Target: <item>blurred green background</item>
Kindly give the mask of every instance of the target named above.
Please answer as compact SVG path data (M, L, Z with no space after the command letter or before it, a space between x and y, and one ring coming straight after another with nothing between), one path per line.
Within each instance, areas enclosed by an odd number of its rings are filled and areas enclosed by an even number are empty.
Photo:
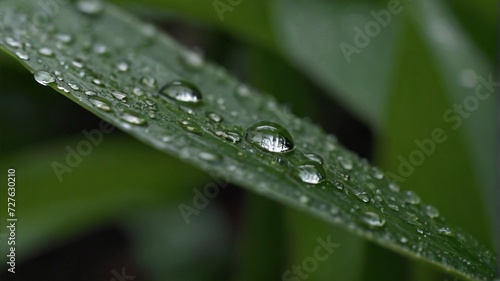
M309 118L337 136L344 145L389 172L398 175L401 157L408 160L412 152L419 149L415 142L430 138L434 129L442 128L448 137L409 175L398 179L402 188L415 190L424 201L437 207L452 225L460 226L489 248L494 249L495 205L496 96L493 92L464 118L454 109L473 97L482 77L497 80L495 64L498 38L496 5L495 1L435 0L404 1L320 0L135 0L113 2L159 27L189 48L203 53L208 60L223 65L242 80L273 95L297 115ZM99 130L100 120L61 95L36 83L30 74L11 58L0 53L0 166L3 180L9 168L15 168L17 177L16 211L19 219L17 231L17 280L111 280L123 272L137 280L280 280L284 272L313 254L318 238L329 236L341 246L309 276L306 280L450 280L454 279L420 262L409 260L339 229L231 185L227 186L187 225L179 210L179 203L192 204L194 191L218 180L173 158L155 151L117 130L103 136L102 142L92 148L92 152L59 181L52 166L54 162L64 163L68 147L75 149L86 137L83 131ZM452 123L443 116L448 110L455 119ZM6 228L2 227L0 238L4 244ZM390 13L390 5L397 5L397 13ZM352 52L346 56L346 43Z

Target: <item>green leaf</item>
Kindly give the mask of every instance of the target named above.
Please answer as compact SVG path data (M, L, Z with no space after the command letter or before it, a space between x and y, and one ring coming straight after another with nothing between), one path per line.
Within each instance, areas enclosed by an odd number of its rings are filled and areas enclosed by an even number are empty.
M219 67L202 61L150 26L107 4L100 9L91 9L87 6L61 5L59 12L48 17L42 22L36 20L39 10L37 4L27 0L5 0L0 3L0 11L4 12L1 29L3 49L20 59L40 83L49 85L95 114L133 136L157 149L178 157L193 165L273 199L316 216L358 234L383 246L412 257L421 259L472 280L491 280L497 275L493 255L481 246L471 237L448 225L442 217L430 218L414 193L395 191L380 171L342 147L335 138L308 121L297 118L278 105L270 96L242 88L241 84ZM323 158L322 162L318 157L306 154L313 153ZM41 48L48 48L54 53L47 52Z

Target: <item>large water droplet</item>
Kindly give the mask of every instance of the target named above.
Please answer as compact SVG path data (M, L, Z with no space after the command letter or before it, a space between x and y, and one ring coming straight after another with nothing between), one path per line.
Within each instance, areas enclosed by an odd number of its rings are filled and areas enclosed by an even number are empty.
M404 201L410 204L416 205L420 203L421 201L420 197L415 193L412 191L406 191L404 194Z
M435 218L439 216L439 212L438 209L430 205L426 205L424 208L424 211L427 216L431 218Z
M256 123L248 128L245 133L245 140L252 144L258 148L265 151L279 153L284 153L292 151L295 147L294 142L289 132L285 128L278 124L273 122L267 121L262 121Z
M366 225L371 228L379 228L385 225L385 219L381 218L379 214L372 212L366 211L361 214L361 221Z
M326 173L324 169L321 164L318 163L313 161L306 161L298 165L297 170L297 174L296 174L298 177L302 182L315 185L320 183L326 179Z
M38 71L34 73L34 77L37 82L44 86L46 86L51 83L53 83L55 82L55 78L51 73L44 71Z
M104 7L103 1L99 0L78 0L76 4L78 10L83 13L89 15L95 15L99 14L103 11Z
M122 111L119 116L119 118L126 122L130 124L137 125L142 125L146 124L147 121L145 117L138 113L133 111L128 110Z
M177 80L179 81L174 81L168 84L161 88L160 92L161 96L175 101L187 105L196 105L200 103L202 99L201 92L192 84L188 82Z

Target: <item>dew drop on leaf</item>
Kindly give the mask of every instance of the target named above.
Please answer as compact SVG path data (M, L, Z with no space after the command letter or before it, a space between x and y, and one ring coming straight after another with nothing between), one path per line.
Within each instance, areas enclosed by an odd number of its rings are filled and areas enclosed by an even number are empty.
M221 162L223 157L218 154L213 153L209 152L200 152L198 155L199 158L208 162Z
M420 197L415 193L412 191L406 191L404 194L404 201L410 204L416 205L420 203L421 201Z
M203 56L198 53L189 51L181 54L180 59L181 64L185 67L190 70L198 70L203 66L204 62Z
M314 153L308 153L304 154L304 155L311 160L320 164L323 164L324 161L322 157Z
M315 185L320 183L326 179L326 173L322 165L314 161L307 161L299 164L297 168L296 175L302 182Z
M24 52L20 51L16 51L15 53L18 58L22 60L27 61L30 59L29 55Z
M141 83L146 86L152 89L156 89L157 87L157 80L152 77L148 76L145 76L141 79Z
M202 96L200 90L195 86L189 82L177 80L170 83L164 86L160 89L160 93L162 97L178 102L185 105L195 105L200 104L202 100Z
M241 141L241 137L237 132L227 131L218 131L214 134L221 138L225 140L230 141L233 143L236 143Z
M340 163L343 168L347 170L351 170L353 168L353 164L352 161L342 156L339 156L337 159Z
M216 113L212 112L207 112L207 117L212 121L216 123L219 123L223 121L223 117Z
M385 225L385 219L381 218L379 214L373 212L365 211L361 214L361 221L366 225L371 228L379 228Z
M40 84L44 86L46 86L51 83L53 83L55 82L55 78L51 73L44 71L38 71L34 73L34 77L36 81Z
M438 209L430 205L426 205L424 208L424 212L427 216L431 218L435 218L439 216L439 212Z
M114 91L111 93L113 97L120 101L125 102L127 98L127 95L124 93L118 91Z
M54 55L54 51L53 53L52 49L45 47L43 47L38 50L38 52L39 54L47 57L50 57Z
M289 152L293 150L295 146L294 142L289 132L285 128L278 124L273 122L267 121L261 121L254 124L247 129L245 133L245 140L256 147L262 150L270 152L279 153L285 153Z
M99 109L107 112L111 111L111 103L107 100L103 98L99 97L90 97L89 100L95 107Z
M142 125L146 124L147 121L145 117L138 113L133 111L127 110L125 110L119 114L119 118L124 121L130 124L137 125Z
M181 125L181 126L185 131L197 134L199 134L201 133L201 129L198 124L190 120L184 120L178 123Z
M89 15L93 15L92 16L100 14L103 10L104 9L104 5L102 1L100 0L80 0L76 2L76 6L78 10L82 13Z

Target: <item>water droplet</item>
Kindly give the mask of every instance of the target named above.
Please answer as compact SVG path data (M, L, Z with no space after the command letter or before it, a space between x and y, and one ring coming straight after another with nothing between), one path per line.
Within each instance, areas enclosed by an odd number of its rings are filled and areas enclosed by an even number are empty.
M127 110L124 111L119 114L119 118L128 123L135 125L142 125L146 124L147 121L145 117L138 113L133 111Z
M385 225L385 219L381 218L379 214L372 212L366 211L361 214L361 219L364 224L371 228L379 228Z
M149 110L148 115L151 119L154 119L156 117L156 113L154 111L150 111Z
M26 61L30 59L29 55L21 51L16 51L15 53L18 58L22 60Z
M340 156L337 158L343 168L347 170L351 170L353 167L353 165L352 161L342 156Z
M204 62L203 56L195 52L185 52L181 55L180 59L181 63L187 68L191 70L198 70L203 66Z
M104 9L104 5L102 1L100 0L78 0L76 4L78 10L82 13L89 15L96 15L100 14L103 10Z
M416 205L420 203L421 201L420 197L417 195L412 191L406 191L404 194L404 201L410 204Z
M21 47L21 43L11 37L6 37L4 41L7 45L13 48L19 48Z
M299 202L302 204L307 204L309 201L310 200L309 197L305 196L306 195L301 195L299 198Z
M102 84L101 80L97 79L93 79L92 82L94 84L98 86L101 86Z
M237 132L227 131L217 131L215 134L220 137L228 141L230 141L234 143L240 142L241 141L241 137Z
M308 153L304 154L304 155L311 160L320 164L323 164L324 162L323 158L320 156L314 153Z
M107 112L111 111L111 103L107 100L103 98L99 97L95 96L97 97L90 97L89 100L95 107L102 110Z
M83 66L84 66L82 61L77 59L78 60L74 60L71 62L73 66L75 66L77 68L83 68Z
M53 53L52 49L45 47L38 49L38 53L44 56L50 57L54 55L54 51Z
M342 175L344 180L345 181L350 181L350 175L348 174L344 174Z
M390 190L394 192L398 192L400 191L400 187L396 184L394 183L390 183L388 186Z
M138 87L134 87L133 92L135 95L140 96L144 95L144 91L140 88Z
M439 228L438 231L439 234L447 236L453 236L453 232L449 229L451 228L445 227L441 227L443 228Z
M88 91L88 90L84 92L87 96L96 96L96 93L92 91Z
M396 211L399 211L399 207L397 205L393 204L388 204L388 207Z
M57 34L56 37L60 42L66 43L70 43L73 39L70 35L66 34Z
M98 43L93 46L93 50L98 54L103 54L107 52L107 46L103 44Z
M53 83L55 82L55 78L54 77L51 73L44 71L38 71L34 73L34 77L37 82L44 86L46 86L51 83Z
M338 181L337 180L334 184L334 185L338 190L342 191L344 187L344 184Z
M403 237L400 237L399 241L404 244L408 242L408 239L406 237L402 236Z
M223 117L216 113L212 112L207 112L207 117L212 121L216 123L219 123L223 121Z
M438 209L430 205L426 205L424 208L424 211L427 216L431 218L435 218L439 216L439 212Z
M76 91L80 90L80 87L79 89L78 85L72 83L68 83L68 86L72 89Z
M195 105L200 103L202 99L201 92L192 84L188 82L184 81L174 81L161 88L160 92L161 96L178 102L187 105Z
M204 160L208 162L218 162L222 161L222 156L218 155L220 154L216 154L209 152L200 152L198 155L198 157L202 160Z
M293 150L295 146L292 138L288 131L283 127L277 123L266 121L262 121L256 123L248 128L245 133L245 140L262 150L269 151L267 152L284 153L289 152Z
M190 120L184 120L180 122L179 123L183 129L187 131L192 133L199 134L201 133L201 129L198 124Z
M157 85L157 81L152 77L148 76L144 76L141 80L141 83L148 87L152 89L156 89Z
M372 170L372 174L376 179L380 179L379 180L384 178L384 173L379 169L375 167L373 167Z
M298 177L302 182L315 185L320 183L325 180L326 176L326 173L324 169L321 164L318 163L313 161L306 161L298 165L297 170L297 175Z
M338 214L340 210L339 209L337 206L333 206L330 208L330 212L333 216L334 215Z
M360 200L365 203L368 203L371 199L368 194L364 191L360 190L354 190L354 193L356 197Z
M121 72L127 72L129 70L129 66L127 62L121 62L117 64L117 69Z
M127 96L126 94L118 91L113 91L111 94L118 100L124 102L126 102Z
M236 95L241 98L246 98L250 96L251 94L251 92L248 86L244 85L239 85L236 89Z

